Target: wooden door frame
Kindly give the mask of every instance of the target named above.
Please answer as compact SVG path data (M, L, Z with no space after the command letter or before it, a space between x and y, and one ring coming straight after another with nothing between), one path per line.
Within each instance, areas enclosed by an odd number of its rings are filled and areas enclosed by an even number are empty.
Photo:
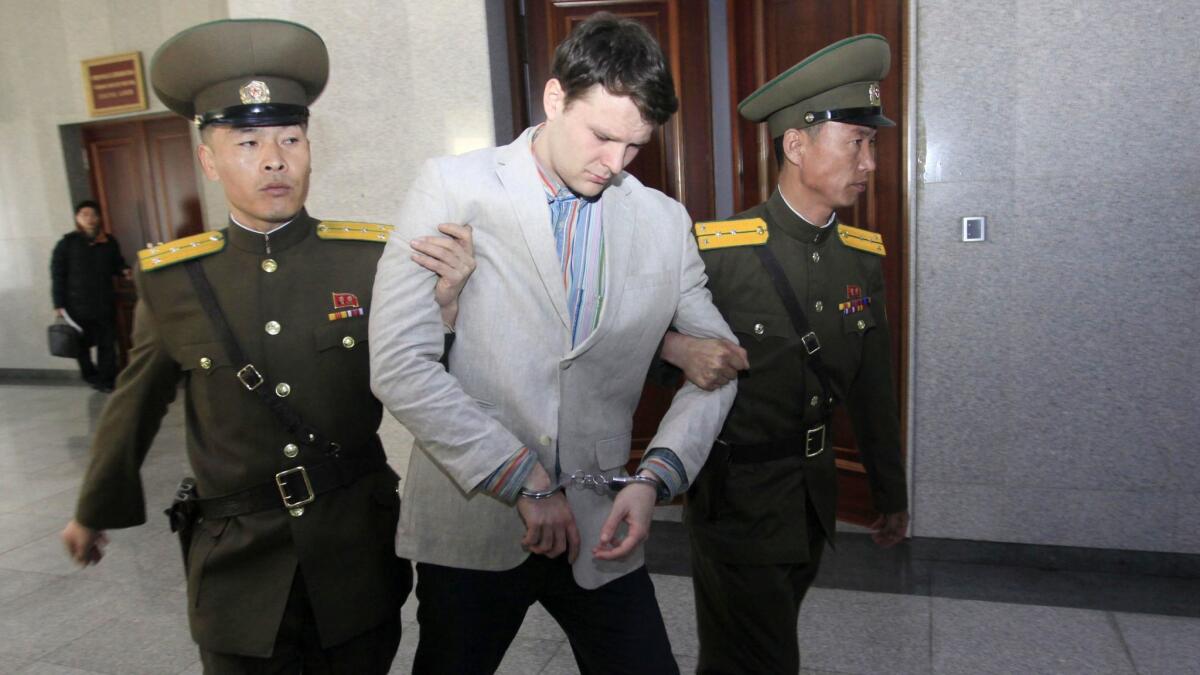
M912 335L916 303L915 274L915 175L913 151L915 140L915 2L899 0L898 58L893 62L890 77L900 77L895 110L901 111L902 119L894 133L900 134L896 190L898 194L897 229L903 240L889 246L889 254L897 256L900 267L897 276L904 286L895 292L898 317L893 320L896 390L902 449L905 457L911 493L912 462L907 460L911 457L913 412L911 406L914 383L910 368L913 363ZM525 24L518 5L521 0L506 0L510 87L514 127L531 121L529 106L540 100L536 92L526 90L525 64L533 56L526 53L528 42L523 34ZM726 22L730 94L728 98L735 212L745 203L744 157L738 125L744 123L738 114L736 46L738 42L734 18L734 3L753 2L760 7L765 0L726 0ZM765 201L773 189L771 147L765 125L758 125L759 151L753 159L755 174L768 179L757 182L754 203ZM864 473L861 463L838 457L839 472ZM874 32L872 24L858 25L858 0L854 0L852 33ZM776 74L766 72L765 59L760 58L758 63L749 65L757 70L761 83ZM841 514L850 522L865 523L873 516L869 512ZM853 208L864 210L864 223L873 221L874 204L860 204ZM560 0L554 4L578 6L592 4L589 0ZM717 215L692 213L693 217L700 219Z

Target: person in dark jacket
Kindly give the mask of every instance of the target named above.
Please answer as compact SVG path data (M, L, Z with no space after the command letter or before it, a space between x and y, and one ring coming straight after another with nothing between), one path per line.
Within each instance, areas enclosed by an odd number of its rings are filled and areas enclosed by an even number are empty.
M61 317L65 312L82 330L85 349L77 356L82 378L102 393L112 391L117 369L115 346L116 336L113 276L131 274L114 236L105 232L101 226L100 206L95 201L85 200L75 206L75 231L66 234L55 247L51 261L52 296L56 314ZM96 346L97 362L92 363L91 346Z

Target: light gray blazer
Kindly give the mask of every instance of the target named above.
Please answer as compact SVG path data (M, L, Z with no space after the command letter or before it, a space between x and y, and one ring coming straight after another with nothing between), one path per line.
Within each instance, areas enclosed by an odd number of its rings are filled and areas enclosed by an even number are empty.
M605 297L599 324L587 340L572 350L566 297L546 199L530 152L531 129L510 145L426 161L406 197L379 265L374 287L369 334L373 392L416 439L404 487L402 514L396 535L397 554L412 560L462 568L499 571L517 567L529 554L519 545L525 529L515 508L475 489L523 445L537 452L541 464L554 476L556 449L564 475L575 471L619 473L629 457L633 414L657 346L670 324L687 334L736 340L712 302L687 215L682 205L625 173L601 195L606 261ZM442 367L443 329L432 291L436 276L410 260L409 240L435 232L443 221L473 225L477 267L462 293L448 372ZM711 393L687 384L677 393L650 446L670 448L680 457L690 481L697 475L735 397L733 383ZM581 535L581 551L573 571L579 585L592 589L643 565L641 547L624 561L598 562L591 554L613 497L571 487L566 492Z

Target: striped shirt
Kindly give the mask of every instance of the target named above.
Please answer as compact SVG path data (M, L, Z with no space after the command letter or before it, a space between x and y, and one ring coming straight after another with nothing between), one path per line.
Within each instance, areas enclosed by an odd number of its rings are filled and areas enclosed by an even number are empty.
M604 301L605 261L601 205L599 198L589 199L580 197L564 186L557 184L544 170L535 158L534 162L548 203L556 249L560 261L562 281L567 293L567 304L571 322L572 348L587 340L598 324Z

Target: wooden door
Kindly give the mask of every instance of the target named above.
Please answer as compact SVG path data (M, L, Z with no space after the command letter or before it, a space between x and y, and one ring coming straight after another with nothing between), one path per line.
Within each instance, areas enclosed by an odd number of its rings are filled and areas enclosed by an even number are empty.
M905 80L905 2L893 0L728 0L731 102L734 106L774 76L830 43L859 33L879 33L889 40L892 53L891 70L880 86L885 115L897 123L895 128L881 130L877 137L877 168L867 191L855 206L838 211L843 222L882 233L888 253L882 264L887 290L886 311L892 332L892 353L897 397L902 412L905 408L906 298L907 217L905 188L904 101L908 84ZM735 171L734 201L738 212L767 199L775 187L777 172L766 124L754 124L739 117L734 109L730 118L736 120L733 136ZM852 522L867 523L874 519L865 472L855 448L854 437L844 410L840 410L834 421L840 496L838 518Z
M680 110L658 130L650 144L643 148L627 170L645 184L681 201L695 220L715 218L711 131L712 120L708 50L707 2L692 0L598 1L594 0L525 0L524 15L520 14L521 3L509 3L510 32L513 80L514 110L518 126L543 122L542 91L549 78L554 49L576 25L595 12L603 10L642 22L660 43L667 58L680 102ZM675 392L653 384L647 384L634 419L632 466L636 463L652 437Z
M136 265L137 251L148 244L166 241L202 231L203 227L190 132L187 121L173 116L90 124L83 126L83 137L89 160L89 171L93 194L101 205L104 229L117 238L124 258L129 265ZM136 294L131 282L120 280L116 282L119 363L122 368L127 360Z

